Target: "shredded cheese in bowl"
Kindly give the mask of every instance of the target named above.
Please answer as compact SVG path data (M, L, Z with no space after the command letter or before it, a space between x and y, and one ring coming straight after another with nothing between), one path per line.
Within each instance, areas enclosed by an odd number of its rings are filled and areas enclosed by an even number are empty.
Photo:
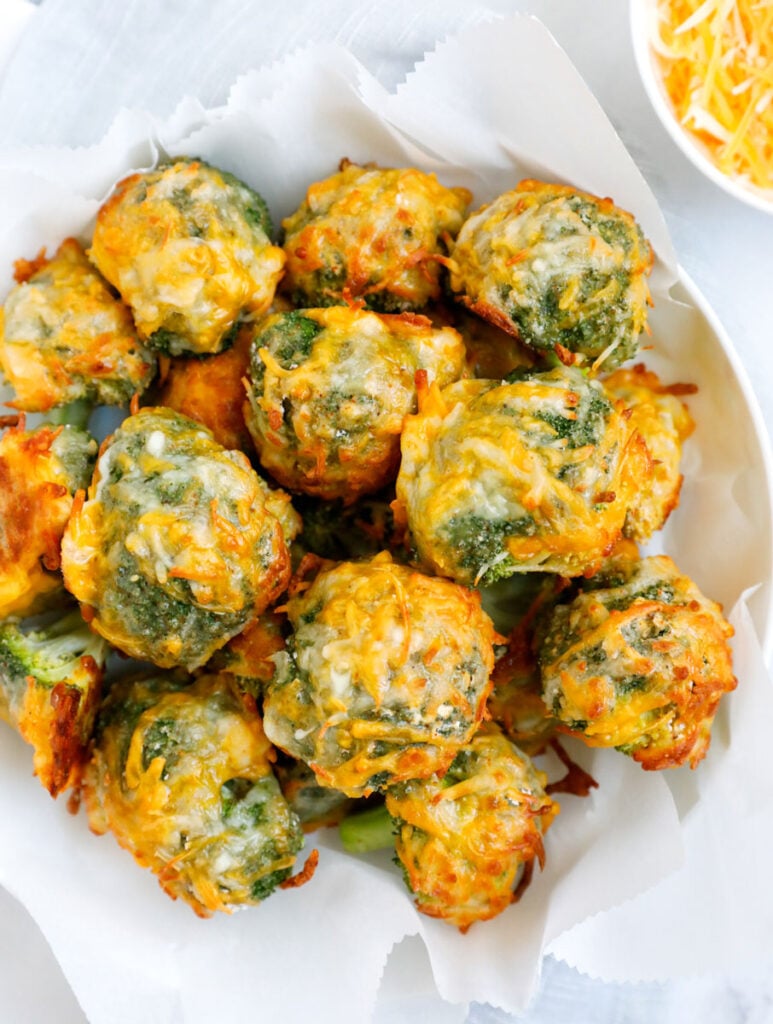
M773 0L653 0L649 12L649 40L664 91L678 123L700 143L702 151L723 175L773 207Z

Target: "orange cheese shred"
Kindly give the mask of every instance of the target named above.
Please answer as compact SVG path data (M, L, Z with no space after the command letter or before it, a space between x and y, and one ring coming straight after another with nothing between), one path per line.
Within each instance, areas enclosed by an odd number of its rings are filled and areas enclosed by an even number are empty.
M763 190L773 188L773 5L765 0L657 0L657 25L652 44L661 69L663 84L680 124L700 140L720 170L729 177Z

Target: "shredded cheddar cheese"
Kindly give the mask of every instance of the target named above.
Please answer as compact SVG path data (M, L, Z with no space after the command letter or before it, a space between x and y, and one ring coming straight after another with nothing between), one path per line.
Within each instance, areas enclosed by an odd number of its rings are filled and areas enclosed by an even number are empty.
M767 0L657 0L657 28L652 42L662 71L664 85L680 123L704 144L719 169L728 176L759 189L773 190L773 1Z

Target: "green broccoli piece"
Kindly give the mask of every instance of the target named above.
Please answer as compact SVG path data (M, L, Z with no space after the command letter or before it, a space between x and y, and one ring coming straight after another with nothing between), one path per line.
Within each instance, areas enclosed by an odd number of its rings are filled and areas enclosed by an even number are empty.
M339 835L345 850L350 853L359 854L394 847L395 821L387 810L385 805L381 804L345 818L339 826Z
M98 450L97 442L87 431L78 426L67 423L51 443L51 451L59 461L67 478L66 485L70 493L74 494L78 490L87 488L90 484Z
M109 648L107 642L90 630L77 609L72 609L49 624L25 632L17 623L7 622L0 625L0 686L5 694L24 694L31 675L36 684L50 689L60 683L77 686L82 670L81 661L82 657L92 657L99 667L104 666Z
M71 610L44 626L25 631L17 623L7 622L0 625L0 716L13 726L34 749L34 768L41 782L54 797L66 787L76 783L93 728L109 644L91 631L77 610Z

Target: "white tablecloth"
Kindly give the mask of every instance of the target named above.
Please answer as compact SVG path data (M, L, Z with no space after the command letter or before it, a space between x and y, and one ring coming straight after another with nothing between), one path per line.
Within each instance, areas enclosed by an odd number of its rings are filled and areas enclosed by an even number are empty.
M530 11L542 17L587 80L660 200L681 262L717 312L746 363L766 420L773 420L773 353L769 308L773 274L773 218L741 205L704 180L675 147L651 111L637 76L628 35L627 4L622 0L494 0L484 4L458 0L393 0L388 6L375 0L147 0L46 0L32 12L19 0L0 0L0 68L7 49L13 50L0 80L1 145L24 143L86 144L99 138L121 106L142 107L164 116L184 93L194 95L207 105L223 102L237 74L276 59L306 42L328 40L344 43L387 87L393 87L440 37L495 14ZM763 977L698 979L674 985L611 986L589 979L548 958L540 992L530 1011L518 1019L529 1024L603 1022L678 1024L761 1024L773 1020L773 980ZM0 1023L83 1024L84 1019L41 935L25 911L0 889ZM424 955L418 943L405 949L387 969L387 985L375 1018L381 1024L421 1020L433 1024L502 1024L516 1020L490 1008L473 1006L467 1011L440 1005L427 988L426 973L410 959ZM288 1003L288 1024L296 1023Z

